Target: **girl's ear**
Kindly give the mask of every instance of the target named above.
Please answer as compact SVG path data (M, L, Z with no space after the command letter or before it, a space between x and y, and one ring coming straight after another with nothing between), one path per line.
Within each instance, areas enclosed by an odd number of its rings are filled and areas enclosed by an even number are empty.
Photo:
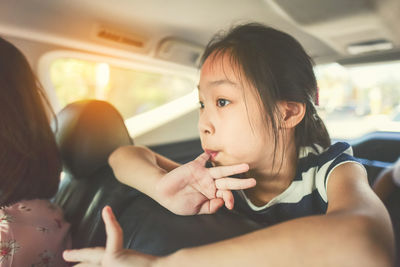
M280 101L278 104L279 109L282 115L283 123L281 127L286 128L293 128L301 122L304 117L306 111L306 107L305 103L296 102L290 101Z

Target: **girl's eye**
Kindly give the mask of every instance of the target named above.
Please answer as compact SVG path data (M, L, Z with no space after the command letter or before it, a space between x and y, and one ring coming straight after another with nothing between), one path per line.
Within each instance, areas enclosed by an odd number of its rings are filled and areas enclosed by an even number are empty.
M201 109L205 108L204 107L204 103L201 101L199 101L200 110Z
M218 99L217 102L217 106L219 107L223 107L231 103L229 102L231 101L224 99Z

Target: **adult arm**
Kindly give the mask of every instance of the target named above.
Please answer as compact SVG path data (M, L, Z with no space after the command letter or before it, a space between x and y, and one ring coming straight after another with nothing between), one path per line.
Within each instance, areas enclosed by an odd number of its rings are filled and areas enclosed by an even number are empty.
M397 187L400 187L400 160L399 160L392 166L382 171L376 180L373 186L373 189L380 199L384 202L387 200L391 193L393 193Z
M234 199L230 190L244 189L255 186L255 180L251 178L247 179L229 178L228 176L244 172L249 168L247 164L240 164L229 166L223 166L208 168L204 166L211 155L204 153L194 160L183 165L180 165L144 147L127 146L119 148L110 155L109 159L109 163L112 168L117 179L123 183L135 188L151 197L166 208L175 213L181 215L207 214L216 212L224 203L227 208L232 209Z
M390 168L389 169L383 170L378 177L375 182L373 186L374 191L383 202L385 202L391 194L395 191L396 187L396 185L393 180L393 170L394 169Z

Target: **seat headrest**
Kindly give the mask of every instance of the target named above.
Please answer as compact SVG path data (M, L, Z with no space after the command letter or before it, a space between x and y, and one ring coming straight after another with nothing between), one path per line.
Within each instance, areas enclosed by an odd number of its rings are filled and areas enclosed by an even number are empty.
M75 178L80 179L86 178L100 168L108 164L108 155L118 147L125 145L132 145L133 143L125 126L123 118L117 110L110 104L104 101L92 100L86 100L73 103L68 105L58 113L56 123L53 121L53 129L55 129L56 140L62 157L64 171L71 173Z

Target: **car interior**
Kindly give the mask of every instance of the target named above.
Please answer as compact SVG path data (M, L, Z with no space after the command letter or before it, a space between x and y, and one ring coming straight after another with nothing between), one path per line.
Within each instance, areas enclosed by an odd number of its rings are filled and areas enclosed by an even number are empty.
M207 43L215 33L241 23L255 21L277 28L294 36L304 47L315 63L318 82L321 91L319 113L325 118L333 142L343 140L352 144L354 155L366 168L371 186L382 170L395 162L400 157L400 122L396 118L400 105L400 27L400 1L396 0L215 0L194 1L128 0L68 0L8 0L0 2L0 35L14 44L25 54L44 87L56 114L52 124L63 162L63 170L60 187L54 201L64 209L66 218L71 224L73 248L104 246L106 238L100 210L106 205L111 206L124 232L124 247L155 255L166 255L179 249L210 243L246 233L267 226L224 208L212 215L180 216L173 214L142 193L117 181L108 162L108 155L118 147L128 145L143 145L179 163L189 162L202 153L197 127L198 113L197 84L199 75L198 66L201 55ZM391 216L397 243L400 235L400 188L396 190L385 204ZM366 65L382 69L366 72ZM387 80L376 82L373 78L382 77ZM349 76L359 75L350 82Z

